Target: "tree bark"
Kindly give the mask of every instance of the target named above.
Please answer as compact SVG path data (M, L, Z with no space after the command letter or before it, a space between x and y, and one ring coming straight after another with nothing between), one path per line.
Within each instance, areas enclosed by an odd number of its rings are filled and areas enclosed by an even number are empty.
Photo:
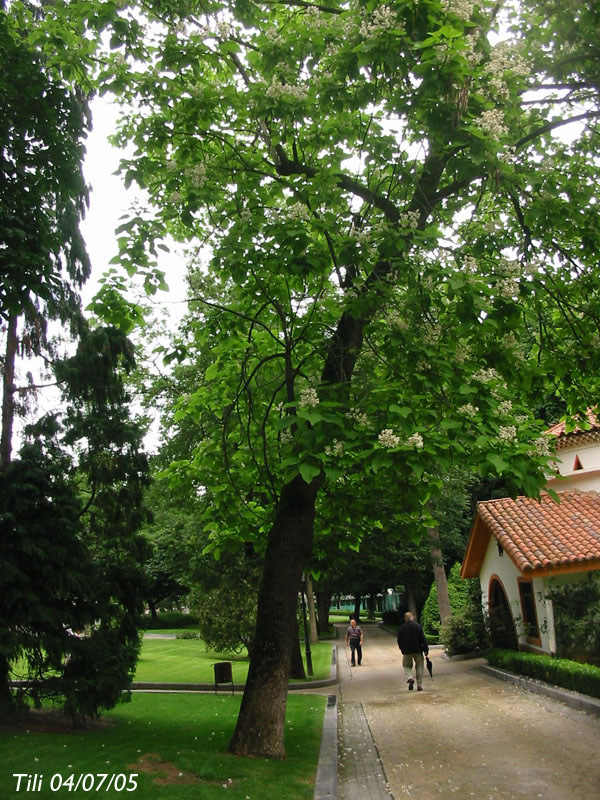
M306 576L306 596L309 615L310 639L310 644L317 644L319 639L318 633L313 588L312 581L308 573Z
M5 361L3 373L2 418L0 441L0 469L5 470L11 462L13 426L14 421L15 361L18 342L17 332L18 317L13 314L8 321Z
M300 637L299 627L296 623L296 635L295 640L292 646L290 666L290 678L297 679L302 679L306 678L306 673L302 655L302 651Z
M452 614L450 604L446 574L444 568L438 528L428 529L428 536L430 540L430 551L437 591L439 612L442 623Z
M317 481L307 484L299 475L283 488L274 522L269 534L257 608L257 622L253 654L236 727L229 746L229 752L239 755L285 758L284 732L287 691L292 649L297 633L296 613L298 590L302 573L310 557L312 549Z
M361 607L362 601L362 596L360 593L355 595L354 612L354 618L358 621L360 618Z
M327 636L329 633L329 612L331 604L331 599L332 595L330 590L317 590L316 594L317 604L318 626L318 630L321 635Z

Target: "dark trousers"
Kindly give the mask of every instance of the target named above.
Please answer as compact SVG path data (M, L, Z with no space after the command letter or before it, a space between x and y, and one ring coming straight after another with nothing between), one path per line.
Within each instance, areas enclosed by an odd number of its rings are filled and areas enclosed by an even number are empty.
M355 667L355 654L358 659L358 664L361 665L362 657L362 648L359 639L350 639L349 642L351 650L351 665Z

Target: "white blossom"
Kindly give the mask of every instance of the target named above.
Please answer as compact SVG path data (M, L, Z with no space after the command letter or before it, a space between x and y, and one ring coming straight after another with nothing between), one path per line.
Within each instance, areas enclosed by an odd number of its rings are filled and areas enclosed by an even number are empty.
M299 405L302 407L316 407L319 403L319 398L316 390L312 387L308 387L301 390L300 394L300 398Z
M474 0L441 0L441 8L447 13L456 16L463 21L467 21L471 18L475 4Z
M346 417L354 422L359 425L366 426L369 424L369 420L367 414L356 408L352 408L346 413Z
M499 379L499 375L495 369L491 368L487 369L483 368L474 373L473 376L474 380L483 383L489 383L495 380Z
M550 437L543 435L532 443L532 447L528 451L528 455L534 457L538 456L542 456L542 457L551 455L550 442Z
M407 211L401 215L398 221L400 226L404 228L416 229L418 227L419 219L419 212L415 211Z
M474 406L470 403L464 405L458 409L458 413L465 416L474 417L478 414L479 408Z
M393 429L385 429L380 432L378 438L379 444L387 448L393 448L397 447L400 443L400 437L393 433Z
M199 163L191 167L186 170L186 174L194 187L201 188L206 182L206 165L202 163Z
M290 100L294 100L301 101L307 98L307 92L303 87L290 84L284 84L278 79L274 77L266 90L266 96L276 99L284 98Z
M294 437L290 430L285 429L280 432L280 441L282 445L285 445L293 443Z
M507 135L508 129L506 126L503 113L500 109L491 109L481 113L475 122L476 126L483 132L492 138L498 140Z
M332 445L330 447L329 445L325 447L325 454L329 456L334 456L339 457L343 456L344 452L344 442L338 441L337 439L333 439Z
M424 440L420 433L416 432L407 439L407 443L409 446L413 446L419 449L423 448L424 444Z
M500 441L507 444L517 441L517 431L516 426L512 425L505 426L500 426L499 428L498 437Z
M388 6L384 5L375 9L369 20L365 19L361 22L360 31L361 36L366 39L370 38L374 38L383 33L394 28L398 29L401 25L397 19L396 13Z
M498 414L505 416L511 413L513 408L512 401L508 400L504 400L499 404L498 409Z

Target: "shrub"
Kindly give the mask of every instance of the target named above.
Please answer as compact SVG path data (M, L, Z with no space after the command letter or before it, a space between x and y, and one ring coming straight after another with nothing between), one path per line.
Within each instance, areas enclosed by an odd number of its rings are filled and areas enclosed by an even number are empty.
M469 604L473 586L477 586L475 591L480 592L478 579L465 580L460 577L461 564L455 563L448 574L448 591L451 609L453 615L459 612ZM441 621L439 612L437 588L435 580L432 585L421 614L421 623L426 635L430 637L437 637L441 632Z
M178 611L170 611L160 613L156 620L148 619L145 627L150 630L156 630L172 628L180 628L193 627L198 624L198 619L195 615Z
M600 668L590 664L582 664L566 659L509 650L494 649L486 652L486 658L491 665L521 675L553 684L560 687L579 692L595 697L600 699Z
M450 656L480 651L489 647L489 638L486 624L480 602L475 602L466 606L444 621L441 627L440 639L446 651Z
M600 576L590 573L585 580L576 583L551 588L549 594L553 604L558 656L585 663L587 662L600 666Z

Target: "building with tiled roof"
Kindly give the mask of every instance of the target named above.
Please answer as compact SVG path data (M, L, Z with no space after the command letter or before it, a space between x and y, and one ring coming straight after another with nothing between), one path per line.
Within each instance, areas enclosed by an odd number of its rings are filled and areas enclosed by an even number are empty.
M493 623L494 608L506 624L512 625L519 648L553 653L557 651L551 601L548 597L548 589L558 584L580 580L591 571L600 570L600 426L592 413L588 418L589 427L579 428L567 433L564 422L552 427L549 432L556 436L556 459L557 475L548 481L548 486L558 493L559 503L549 494L543 494L539 501L529 497L505 498L480 502L460 574L465 578L479 577L484 601Z

